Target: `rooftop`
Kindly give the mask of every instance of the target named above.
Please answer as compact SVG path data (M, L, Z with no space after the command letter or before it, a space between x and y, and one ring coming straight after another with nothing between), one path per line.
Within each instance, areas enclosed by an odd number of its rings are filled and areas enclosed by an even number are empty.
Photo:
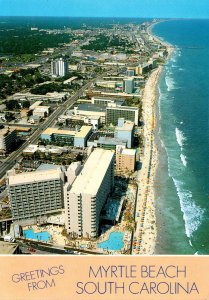
M37 110L46 110L50 109L50 106L36 106L34 110L36 111Z
M79 104L78 106L78 110L90 111L101 112L105 112L106 110L106 108L105 107L93 104L89 104L85 103L83 104Z
M96 195L103 179L106 173L106 169L112 160L114 156L114 151L109 150L97 149L92 152L87 161L82 171L79 175L75 180L70 191L72 193L76 194L80 194L84 193L87 194Z
M109 137L100 137L98 141L98 143L100 143L106 145L119 145L117 144L121 145L125 145L126 147L126 142L121 140L117 138L111 137L113 138Z
M109 105L105 108L108 109L123 110L138 111L138 107L128 106L113 106Z
M86 137L86 135L90 132L92 127L90 126L82 126L79 131L73 131L61 129L55 128L47 128L42 134L50 135L54 134L65 135L69 135L73 136L77 138Z
M12 243L1 241L0 242L0 254L12 254L14 253L18 246L16 243Z
M9 133L13 132L15 129L12 129L8 127L4 127L3 129L0 129L0 138L6 137Z
M118 131L116 130L125 131L132 131L134 126L134 122L130 121L125 121L123 125L124 126L117 126L115 130Z
M135 156L136 154L136 150L134 149L128 149L123 146L118 145L116 148L116 152L120 152L121 155Z
M36 101L36 102L32 104L29 108L31 110L32 110L38 106L39 106L44 102L42 101Z
M92 126L82 126L79 132L78 130L75 134L75 138L80 138L85 137L91 132L92 128Z
M41 134L45 135L43 134L50 135L54 134L67 135L73 135L73 136L75 135L75 131L65 130L57 128L49 128L51 127L48 128Z
M53 164L47 164L43 163L37 168L36 172L43 171L56 170L61 169L63 172L67 170L66 169L65 166L61 166Z
M57 169L41 171L26 172L18 174L8 176L8 181L10 186L15 185L20 185L24 184L37 182L41 181L45 181L52 180L60 179L61 175L61 172L60 167L57 167Z

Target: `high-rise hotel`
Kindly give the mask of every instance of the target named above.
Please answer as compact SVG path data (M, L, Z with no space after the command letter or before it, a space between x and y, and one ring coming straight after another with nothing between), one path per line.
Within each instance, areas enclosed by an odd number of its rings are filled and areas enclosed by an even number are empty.
M37 218L56 212L61 209L62 209L64 205L63 200L63 192L64 178L63 173L58 166L55 170L49 170L29 172L24 173L16 174L12 171L8 177L8 193L11 205L13 221L17 222L20 224L24 224L28 225L37 223Z
M100 214L103 207L108 196L112 191L114 184L114 151L101 149L97 149L92 152L79 175L75 179L73 183L71 182L66 183L64 189L64 193L66 217L66 229L72 236L79 237L96 238L98 234Z

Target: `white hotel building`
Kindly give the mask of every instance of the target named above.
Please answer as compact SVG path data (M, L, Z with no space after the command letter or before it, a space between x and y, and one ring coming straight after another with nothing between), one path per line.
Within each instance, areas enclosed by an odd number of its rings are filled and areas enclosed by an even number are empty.
M71 182L66 183L64 190L64 196L66 216L66 231L76 237L96 238L98 234L100 213L108 196L112 191L114 183L114 151L99 149L95 149L88 159L79 175L75 179L73 183Z

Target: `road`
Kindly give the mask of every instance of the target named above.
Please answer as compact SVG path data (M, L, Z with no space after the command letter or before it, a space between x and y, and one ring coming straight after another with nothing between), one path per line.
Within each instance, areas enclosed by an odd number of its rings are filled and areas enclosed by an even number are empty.
M39 128L31 135L30 139L23 144L22 144L20 148L12 153L11 154L1 165L0 174L0 178L2 178L6 173L9 170L14 166L21 157L23 151L29 144L33 144L37 143L38 140L41 133L46 129L51 126L58 117L58 116L62 114L69 108L82 96L84 91L91 86L91 85L102 77L106 75L106 74L101 75L93 79L86 84L78 91L71 97L57 108L48 118L45 122L41 124Z

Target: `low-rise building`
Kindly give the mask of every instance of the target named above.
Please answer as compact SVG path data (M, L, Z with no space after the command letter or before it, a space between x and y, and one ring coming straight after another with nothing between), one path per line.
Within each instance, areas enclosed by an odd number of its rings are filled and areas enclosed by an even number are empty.
M33 116L39 116L43 118L47 117L48 115L49 117L50 110L50 106L37 106L33 111Z
M35 108L40 106L43 102L44 101L39 100L37 101L30 106L29 109L30 110L32 110L32 112ZM20 93L20 95L21 95L21 94Z
M87 140L90 135L92 131L92 126L82 126L81 128L73 131L55 128L47 128L41 135L41 139L50 141L51 142L63 142L67 145L78 147L86 147Z
M131 172L134 172L135 168L136 158L136 150L132 149L127 149L123 146L117 146L116 151L116 170L119 172L123 173L123 174Z
M21 254L21 252L18 244L14 242L11 243L11 242L0 241L0 254L2 255L6 255Z
M29 123L34 124L39 124L42 118L43 117L36 115L32 115L34 116L30 116L29 121Z
M80 130L81 131L76 131L74 138L74 146L76 147L80 147L82 148L87 146L87 141L92 131L92 126L82 126Z

